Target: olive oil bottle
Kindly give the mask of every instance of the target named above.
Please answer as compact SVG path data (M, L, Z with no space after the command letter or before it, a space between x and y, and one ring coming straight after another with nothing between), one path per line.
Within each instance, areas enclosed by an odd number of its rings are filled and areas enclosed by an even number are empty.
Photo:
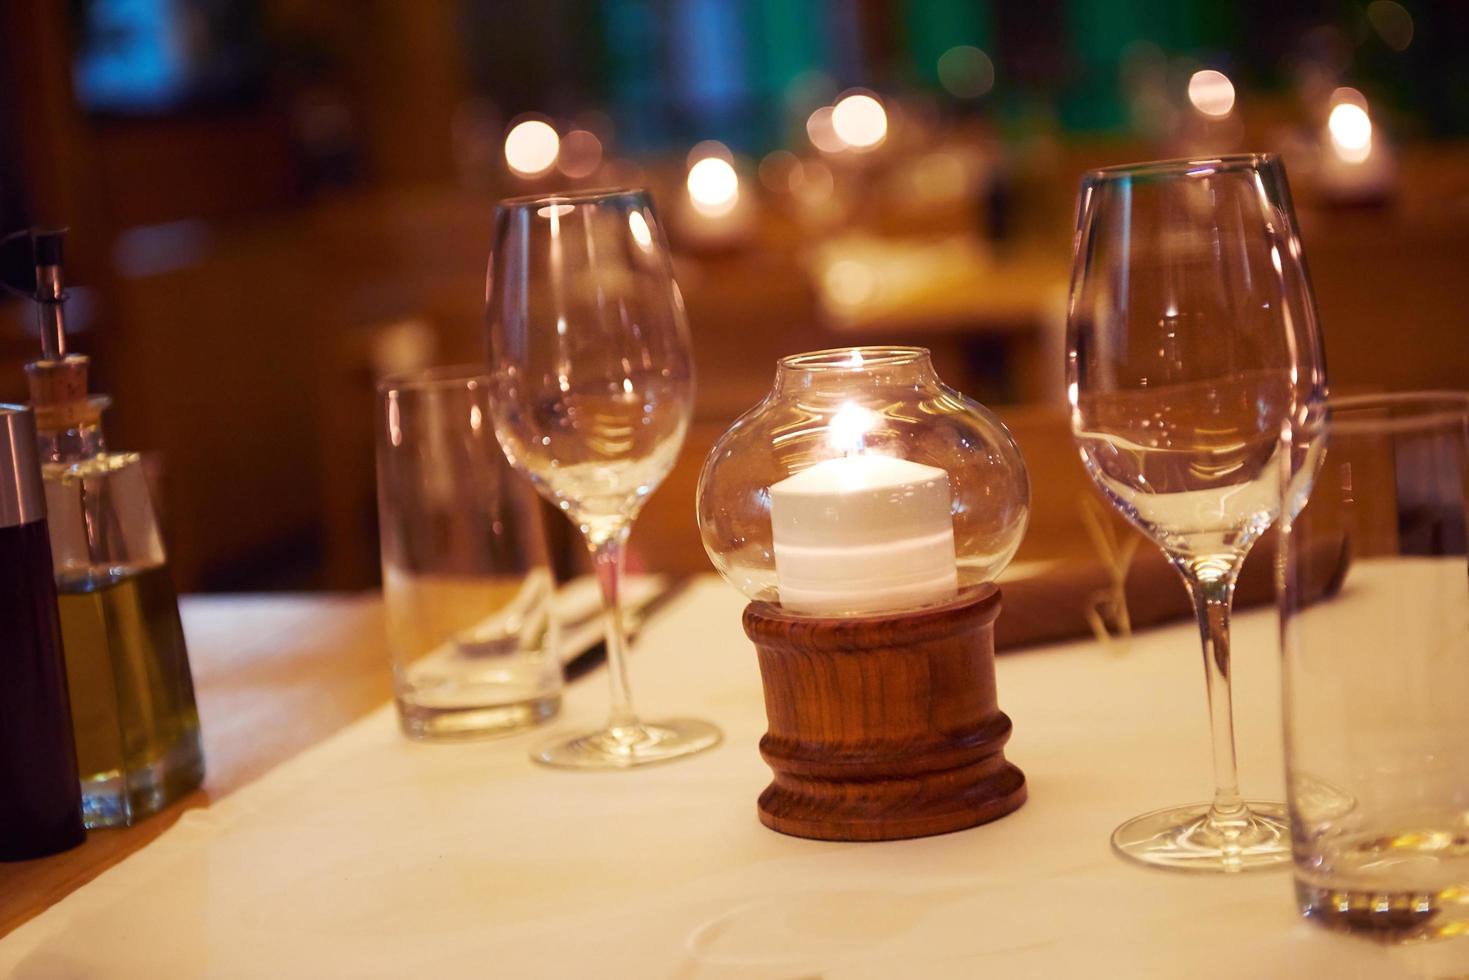
M90 826L121 825L156 809L200 783L202 772L197 713L175 594L165 566L110 577L62 584L58 597L78 760L85 788L84 813Z
M203 760L193 684L175 595L141 456L107 450L100 421L108 399L87 394L88 358L65 351L60 231L33 232L43 356L26 367L35 412L82 798L83 819L88 828L127 826L202 783Z

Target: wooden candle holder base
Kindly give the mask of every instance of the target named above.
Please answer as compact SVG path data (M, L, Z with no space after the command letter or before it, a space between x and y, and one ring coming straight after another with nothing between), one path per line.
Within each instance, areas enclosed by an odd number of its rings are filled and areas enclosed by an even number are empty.
M830 618L791 615L772 603L750 603L742 622L759 655L769 728L759 747L775 776L759 798L759 818L766 826L785 834L824 840L867 841L901 839L951 832L997 819L1019 808L1026 800L1025 776L1002 755L1012 724L997 706L992 628L1001 606L999 588L989 584L963 590L951 603L897 616Z

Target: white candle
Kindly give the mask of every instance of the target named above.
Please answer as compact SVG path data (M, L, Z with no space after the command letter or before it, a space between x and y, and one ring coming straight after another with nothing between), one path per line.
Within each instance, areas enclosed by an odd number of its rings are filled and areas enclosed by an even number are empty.
M910 608L954 596L958 587L949 478L944 469L876 454L860 453L823 461L770 487L772 530L780 603L790 611L812 615L882 612Z

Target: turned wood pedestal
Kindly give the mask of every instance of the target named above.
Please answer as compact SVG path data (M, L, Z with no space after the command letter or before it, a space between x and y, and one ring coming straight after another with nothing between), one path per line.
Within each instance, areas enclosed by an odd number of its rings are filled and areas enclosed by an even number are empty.
M758 650L769 728L759 747L775 778L758 800L759 818L766 826L788 835L827 840L870 841L918 837L954 831L996 819L1016 810L1026 800L1025 776L1002 755L1012 724L997 706L992 628L1001 606L999 588L989 583L963 590L952 602L907 614L846 618L798 617L771 603L751 602L743 614L744 629Z

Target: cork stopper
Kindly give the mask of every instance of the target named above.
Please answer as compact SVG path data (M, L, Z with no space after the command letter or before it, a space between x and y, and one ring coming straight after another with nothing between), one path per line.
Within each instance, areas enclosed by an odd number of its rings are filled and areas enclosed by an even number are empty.
M89 358L84 355L70 354L56 360L42 358L27 364L25 369L38 431L61 431L99 424L105 399L91 397L88 392L88 378Z

